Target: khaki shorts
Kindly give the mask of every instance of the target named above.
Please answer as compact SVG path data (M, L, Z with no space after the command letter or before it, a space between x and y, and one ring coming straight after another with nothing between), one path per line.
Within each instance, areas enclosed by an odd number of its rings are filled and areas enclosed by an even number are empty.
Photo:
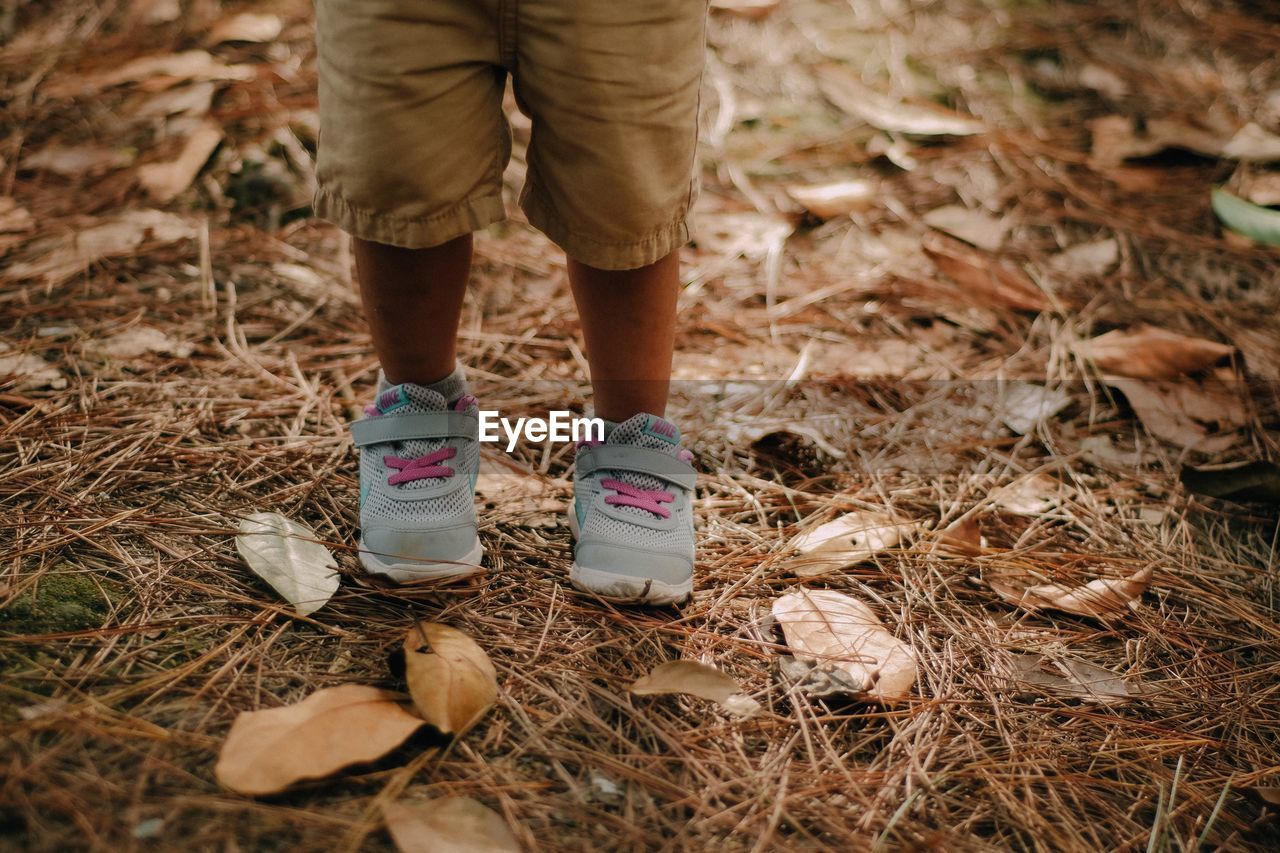
M652 263L689 240L687 216L697 191L694 166L700 82L704 63L707 0L316 0L321 112L315 212L361 239L410 248L434 246L503 219L502 174L511 153L511 134L502 106L506 77L511 73L518 104L532 124L526 181L518 201L530 222L577 260L599 268L628 269Z

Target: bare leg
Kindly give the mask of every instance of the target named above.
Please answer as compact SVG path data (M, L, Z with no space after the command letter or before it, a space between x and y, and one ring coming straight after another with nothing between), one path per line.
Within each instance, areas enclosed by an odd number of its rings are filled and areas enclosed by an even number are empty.
M618 423L640 412L663 415L669 390L674 340L676 306L679 287L679 253L675 250L652 264L633 270L613 271L599 269L568 259L569 278L582 323L593 387L595 415Z
M411 382L425 385L445 377L455 369L457 333L472 258L472 237L468 234L438 246L425 249L407 249L356 239L353 244L362 301L376 351L387 380L393 384Z

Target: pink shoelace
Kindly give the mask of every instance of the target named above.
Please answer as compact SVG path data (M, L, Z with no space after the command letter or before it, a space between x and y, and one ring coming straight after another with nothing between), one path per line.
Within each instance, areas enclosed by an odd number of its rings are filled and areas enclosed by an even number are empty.
M605 498L605 503L614 506L628 506L645 510L665 519L670 517L670 510L660 504L665 503L672 503L676 497L673 493L661 490L641 489L620 481L611 479L601 480L601 487L618 492Z
M389 455L382 457L385 465L397 469L397 473L392 474L387 478L390 486L419 480L453 476L455 472L453 468L439 463L457 456L457 447L446 447L425 455L410 459Z

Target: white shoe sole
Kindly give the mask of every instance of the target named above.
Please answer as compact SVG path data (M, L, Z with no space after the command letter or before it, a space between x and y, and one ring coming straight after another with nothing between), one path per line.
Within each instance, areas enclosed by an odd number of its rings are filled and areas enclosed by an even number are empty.
M660 606L680 604L691 599L693 583L692 577L685 582L674 584L650 578L624 575L580 565L575 558L570 571L570 584L576 589L616 603L641 604ZM568 515L568 522L573 538L577 540L579 533L577 520L571 509Z
M484 554L483 546L477 536L473 547L466 556L457 561L443 562L423 562L382 563L374 553L365 550L361 538L359 556L360 562L368 573L388 578L398 583L427 580L459 578L474 574L483 570L480 564Z

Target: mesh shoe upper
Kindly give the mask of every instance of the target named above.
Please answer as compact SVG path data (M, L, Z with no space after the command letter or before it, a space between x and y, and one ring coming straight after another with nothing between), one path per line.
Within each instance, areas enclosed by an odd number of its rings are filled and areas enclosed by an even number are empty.
M366 445L360 448L361 526L367 540L372 529L425 530L475 524L474 487L479 468L479 447L476 441L470 438L451 437L447 438L410 439ZM391 387L379 394L376 403L365 409L369 419L450 411L450 407L442 395L432 389L411 383ZM478 406L474 397L465 395L451 408L477 418ZM432 461L432 465L414 467L420 461ZM435 460L423 459L434 455L448 457Z
M692 562L694 546L692 510L690 492L665 479L639 471L605 469L583 476L575 470L575 510L578 514L579 542L599 542L686 556ZM669 455L683 462L691 462L692 454L679 445L680 432L674 424L659 417L641 413L619 424L608 435L603 445L639 447ZM627 500L628 492L609 487L609 482L620 482L643 492L666 493L673 498L669 501ZM589 445L579 449L580 454L592 453ZM670 514L664 518L660 510Z

